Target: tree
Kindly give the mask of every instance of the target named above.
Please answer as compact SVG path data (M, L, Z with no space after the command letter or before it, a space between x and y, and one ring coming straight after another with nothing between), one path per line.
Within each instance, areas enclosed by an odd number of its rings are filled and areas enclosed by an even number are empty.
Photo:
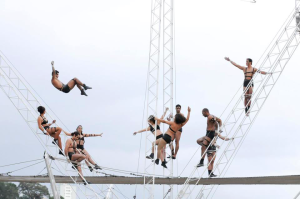
M60 196L60 199L64 199L64 197ZM54 197L49 197L49 199L54 199Z
M44 195L45 196L49 196L49 192L47 187L42 185L38 183L31 183L21 182L18 186L19 192L21 195L20 199L42 199Z
M18 189L16 185L12 183L6 183L0 182L0 198L3 199L18 199L19 197Z

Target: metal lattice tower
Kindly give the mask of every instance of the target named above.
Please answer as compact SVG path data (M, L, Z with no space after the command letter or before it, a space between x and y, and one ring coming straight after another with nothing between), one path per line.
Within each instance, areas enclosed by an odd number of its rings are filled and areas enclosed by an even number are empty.
M222 141L221 148L224 143L224 150L217 161L214 167L213 172L219 176L224 176L225 170L229 168L230 162L236 153L256 119L258 114L262 108L269 95L283 71L286 65L294 53L300 42L300 37L298 25L295 22L298 15L295 11L285 24L285 26L259 67L259 70L272 72L272 75L263 75L259 73L256 73L251 81L257 85L252 95L250 113L249 117L245 116L243 103L244 93L249 89L250 83L246 90L239 98L237 102L223 123L224 128L223 129L227 137L234 137L235 139L228 142ZM177 197L178 199L185 198L191 195L196 186L195 186L189 191L191 184L195 185L199 182L206 172L206 170L210 163L204 167L204 171L199 173L196 181L190 182L197 170L196 166L186 181ZM203 185L196 198L208 198L215 186L213 185ZM296 0L296 11L299 9L300 4L300 0Z
M174 55L174 18L173 16L174 0L164 0L163 7L163 111L168 107L170 110L170 114L173 115L174 105L174 90L173 77L174 71L173 73ZM168 196L169 199L173 199L173 184L168 186L164 186L163 191L163 195L165 199ZM171 157L168 162L168 169L164 169L164 176L172 178L173 176L173 160ZM166 151L170 151L165 148L166 156L172 156L172 154Z
M148 71L147 94L147 116L152 115L150 114L157 116L159 81L160 50L160 44L161 30L162 28L163 40L163 111L167 106L173 114L173 103L174 99L173 95L174 91L173 80L173 64L174 60L173 49L173 36L174 32L173 23L173 0L152 0L151 15L150 49ZM155 170L155 166L153 162L149 163L149 160L146 159L145 164L145 174L148 175L144 177L144 198L154 198ZM146 138L146 156L151 150L152 144L155 140L152 133L147 133ZM173 162L171 157L167 169L164 169L164 175L168 177L173 177ZM173 185L171 185L163 189L163 197L173 198ZM163 25L161 26L162 14L163 16ZM154 159L156 159L156 150L154 150L155 154ZM156 136L156 130L155 132L155 138Z
M54 157L58 155L59 147L53 144L53 138L49 136L43 134L38 127L37 119L39 115L36 110L37 106L41 105L39 101L24 82L18 73L14 69L11 64L1 52L0 55L0 87L5 94L13 104L27 124L34 135L38 140L48 154ZM65 159L65 165L60 162L54 162L58 169L62 171L70 177L73 181L79 190L86 196L86 190L82 189L77 182L78 177L73 179L71 172L69 172L73 170L68 170L67 167L71 168L72 164ZM92 192L93 196L97 198L101 198L93 189L90 185L87 185L89 192ZM52 119L48 112L47 117ZM77 174L80 175L78 172L77 170Z
M147 118L150 114L156 116L157 116L158 96L159 75L160 47L160 41L161 19L161 14L162 0L152 0L151 11L150 49L149 56L148 68L147 85ZM144 181L144 198L154 199L155 177L155 163L149 160L145 159L145 163L144 174L145 172ZM145 140L145 156L152 152L152 144L155 140L151 132L147 132ZM154 158L156 159L157 155L154 149ZM156 136L156 128L157 124L155 124L155 138Z

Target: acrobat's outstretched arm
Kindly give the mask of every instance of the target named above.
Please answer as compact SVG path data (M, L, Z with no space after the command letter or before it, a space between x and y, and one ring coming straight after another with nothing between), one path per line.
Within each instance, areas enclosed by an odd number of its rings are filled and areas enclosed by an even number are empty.
M99 134L83 134L83 137L95 137L99 136L102 137L103 133Z
M155 120L157 120L157 122L164 123L171 125L173 123L171 121L167 121L162 119L160 119L156 117L155 116Z
M192 108L188 107L188 114L186 120L182 125L183 126L189 121L191 109Z
M255 68L255 72L257 72L264 75L271 74L272 74L272 72L268 72L262 71L258 69Z
M145 129L143 129L133 133L133 135L137 135L135 134L140 133L147 131L151 130L150 129L150 127L149 127Z
M218 133L218 137L219 137L223 140L228 141L232 139L233 140L235 138L226 138L223 136L219 134Z
M67 136L71 136L71 133L69 133L63 130L63 131Z
M54 66L54 61L51 62L52 68L52 78L56 78L55 77L56 72Z
M244 67L239 65L229 59L229 57L225 57L225 60L228 61L235 66L241 70L244 70L246 68Z
M169 109L168 107L167 107L164 113L161 117L160 119L163 119L164 118L166 114Z
M164 113L161 117L162 118L159 118L163 120L166 114L169 109L168 107L167 107ZM157 121L157 125L160 125L161 122ZM169 120L168 119L168 121L169 121Z

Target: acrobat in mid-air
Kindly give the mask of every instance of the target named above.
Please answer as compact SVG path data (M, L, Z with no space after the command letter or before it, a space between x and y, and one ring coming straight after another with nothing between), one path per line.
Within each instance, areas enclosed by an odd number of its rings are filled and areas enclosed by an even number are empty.
M71 134L72 137L66 141L65 148L64 152L65 152L66 156L67 154L70 160L73 165L73 167L77 169L80 175L79 175L85 185L86 185L86 182L84 180L82 171L81 167L80 162L86 159L86 156L83 154L79 154L77 151L77 145L76 141L80 139L80 136L78 132L76 131L72 133ZM88 181L87 183L89 183Z
M76 128L76 132L80 133L79 134L79 139L76 140L77 147L77 151L81 154L85 155L85 161L88 167L91 172L93 171L93 167L89 164L92 164L94 167L94 169L100 169L101 171L101 167L96 164L93 160L88 152L84 147L85 141L85 137L94 137L98 136L102 137L103 133L99 134L83 134L82 130L82 126L80 125ZM65 131L63 132L68 136L72 136L72 134Z
M160 129L160 121L157 121L156 132L156 141L152 143L152 151L150 155L145 157L148 159L154 159L154 149L155 145L158 145L159 141L159 139L163 137L163 134ZM148 119L148 121L149 127L146 128L133 133L133 135L137 135L135 134L140 133L147 131L151 131L155 136L155 117L152 115L150 115ZM169 108L166 108L165 112L164 113L161 117L162 120L165 116ZM163 154L164 150L162 149L161 151L163 156L164 156Z
M185 125L188 121L190 117L191 108L189 106L188 109L188 114L186 119L183 115L184 114L179 113L175 115L174 121L169 121L161 119L156 118L154 119L158 121L156 122L160 122L165 123L169 125L169 127L167 131L163 136L164 137L160 138L157 150L157 158L155 161L155 162L158 166L159 162L160 159L162 162L161 166L167 168L166 165L166 161L164 161L164 157L161 154L161 150L167 145L165 144L170 144L171 141L174 140L175 136L175 133Z
M79 89L81 91L81 95L83 95L87 96L87 93L86 95L85 90L90 89L92 89L92 87L87 86L81 82L78 78L74 78L67 83L66 85L61 82L58 78L59 78L59 71L55 70L54 65L54 61L51 62L52 68L52 79L51 81L54 87L61 91L65 93L69 93L75 86L76 85Z
M60 149L59 153L60 155L64 155L61 150L62 150L62 146L61 141L60 134L62 130L60 127L49 127L57 121L55 120L54 119L52 123L48 123L48 121L45 116L46 110L43 106L39 106L37 109L40 114L40 115L37 120L39 129L46 135L49 135L54 138L54 144L56 144L58 145Z
M229 57L225 57L225 60L229 61L232 64L244 72L245 77L243 85L244 94L245 98L244 100L245 110L246 115L248 116L249 114L248 112L251 106L251 99L253 91L254 84L252 80L252 83L251 81L253 77L256 72L257 72L264 75L271 74L273 73L271 73L259 70L256 68L252 67L252 59L248 58L246 60L246 67L241 66L230 60ZM247 87L249 87L248 90L247 89L246 91ZM251 82L251 84L249 83Z

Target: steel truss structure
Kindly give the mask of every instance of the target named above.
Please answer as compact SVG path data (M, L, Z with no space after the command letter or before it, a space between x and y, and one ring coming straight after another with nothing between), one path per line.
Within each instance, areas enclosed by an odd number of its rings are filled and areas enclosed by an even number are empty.
M158 97L159 75L159 69L160 47L160 41L161 19L161 14L162 0L152 0L151 11L151 19L150 42L150 47L148 67L147 84L147 118L150 114L156 116L157 116ZM145 159L145 163L144 174L145 172L144 181L144 198L154 199L155 177L155 163L149 160ZM155 124L155 136L150 132L146 132L145 145L145 156L152 152L152 145L155 141L156 133L157 121ZM157 156L156 151L156 147L154 147L154 160Z
M157 116L157 115L159 84L160 47L161 29L163 33L163 110L168 107L172 113L174 97L173 96L174 91L173 80L173 62L174 58L173 53L173 36L174 32L173 25L173 0L152 0L151 13L150 47L147 82L147 116L152 115ZM144 178L144 198L154 198L155 172L155 164L146 159L145 161ZM155 126L155 138L153 134L148 132L146 136L145 156L152 152L152 143L155 142L156 132L156 123ZM173 161L171 157L168 164L168 169L164 169L164 175L168 177L173 177ZM163 198L173 198L173 185L171 185L166 188L163 188ZM156 148L154 151L154 159L157 159ZM163 17L163 25L161 25L162 15Z
M256 73L248 86L238 100L223 123L223 130L228 138L228 136L235 138L234 140L230 140L226 146L225 141L222 142L221 147L225 143L224 150L214 167L213 172L219 176L221 176L228 167L231 159L237 151L254 122L273 88L283 71L286 65L294 53L300 42L299 25L295 23L295 19L299 15L295 12L288 20L284 28L262 62L259 68L260 71L266 71L272 73L268 75L263 75L260 73ZM195 188L195 186L189 191L187 191L191 184L198 184L206 172L207 167L212 163L210 161L203 171L199 174L196 180L191 181L191 180L198 169L195 167L183 186L177 197L179 199L189 197ZM243 103L244 95L249 89L250 85L252 82L257 85L255 90L252 95L251 106L248 117L244 114L245 107ZM203 185L196 198L208 198L210 194L214 189L214 185ZM296 0L296 11L299 9L300 1Z

